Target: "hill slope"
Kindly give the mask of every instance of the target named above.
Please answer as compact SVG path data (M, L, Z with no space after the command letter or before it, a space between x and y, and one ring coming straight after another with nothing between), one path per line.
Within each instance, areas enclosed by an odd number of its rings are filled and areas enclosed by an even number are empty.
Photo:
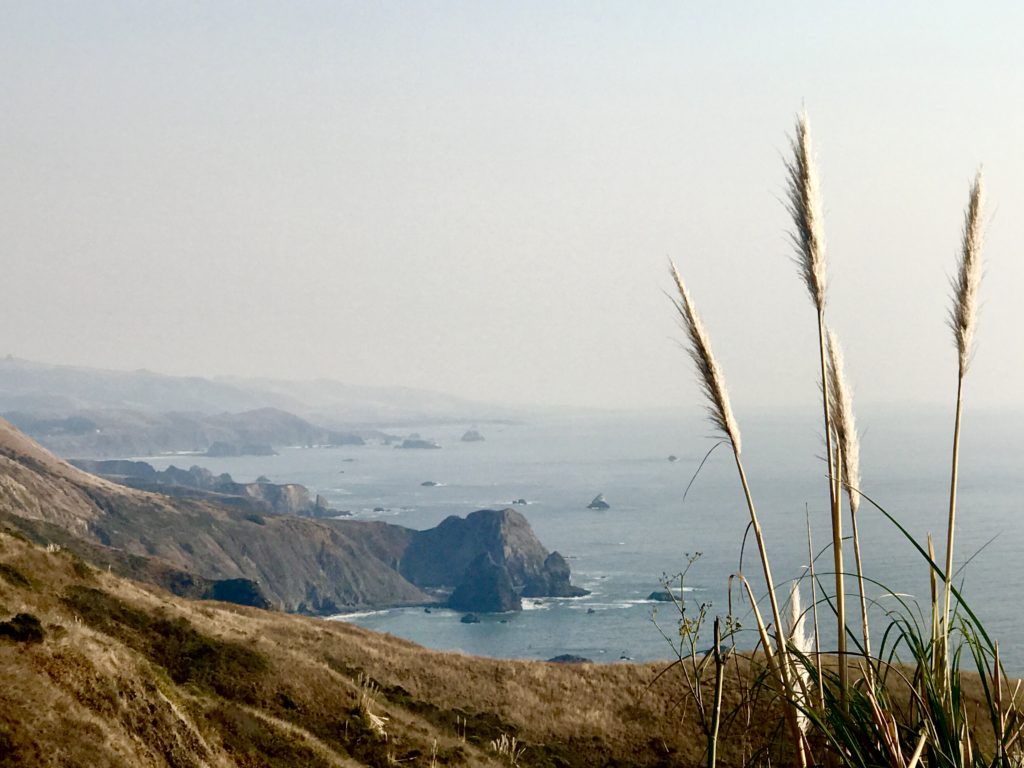
M82 563L67 552L48 552L0 532L0 765L50 766L359 766L411 765L490 766L509 765L488 744L503 735L516 737L523 748L519 766L690 765L699 762L702 742L694 722L680 721L675 706L682 684L669 673L648 689L660 669L655 665L569 665L484 659L428 651L412 644L345 624L213 603L194 603L150 590Z
M531 586L531 595L572 595L568 569L561 558L548 553L518 511L480 510L464 520L450 517L437 530L417 531L380 522L308 518L256 513L199 499L175 498L116 485L83 472L53 456L0 419L0 527L19 531L40 543L54 542L78 551L81 556L119 568L123 574L144 578L154 570L148 566L125 568L135 562L123 556L154 559L164 566L211 580L247 579L257 584L270 603L290 612L326 613L437 601L420 588L455 587L466 577L466 564L481 553L491 553L521 589ZM419 567L402 566L404 558Z

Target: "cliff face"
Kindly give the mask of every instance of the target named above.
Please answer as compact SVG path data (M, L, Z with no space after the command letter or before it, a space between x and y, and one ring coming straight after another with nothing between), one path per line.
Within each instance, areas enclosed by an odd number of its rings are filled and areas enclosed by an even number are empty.
M11 528L26 529L33 523L48 523L71 534L64 544L73 549L78 541L83 542L83 557L90 557L89 548L99 545L130 556L154 558L167 566L212 580L247 579L256 582L272 604L285 610L327 613L350 609L425 602L431 599L374 553L380 544L364 545L362 528L332 521L259 514L202 501L176 499L119 486L76 469L51 455L0 419L0 514Z
M245 508L251 511L263 513L308 516L329 516L334 514L319 497L314 499L306 487L296 483L277 484L266 481L238 483L227 473L216 475L200 466L192 466L188 471L172 466L158 472L149 463L138 461L77 459L70 462L76 467L114 482L141 490L158 492L173 496L202 499Z
M417 533L401 560L400 571L406 578L424 587L453 587L458 584L470 563L482 552L487 552L496 563L507 568L514 584L518 587L524 586L528 575L542 571L548 552L536 537L525 518L513 509L498 510L482 510L472 513L465 518L450 516L435 528Z

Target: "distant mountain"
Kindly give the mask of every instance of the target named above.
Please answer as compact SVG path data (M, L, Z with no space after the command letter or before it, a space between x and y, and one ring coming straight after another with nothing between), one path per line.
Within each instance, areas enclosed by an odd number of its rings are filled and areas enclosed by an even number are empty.
M173 377L145 370L118 371L38 363L8 356L0 360L0 411L23 411L63 413L80 410L113 408L128 411L159 412L174 411L211 413L248 410L269 406L287 408L298 404L281 397L270 403L267 398L228 384L198 377Z
M520 415L513 410L428 391L399 387L359 387L327 379L294 381L276 379L231 377L209 378L172 376L145 370L119 371L39 363L8 356L0 359L0 413L17 412L64 417L80 411L110 409L148 413L188 413L215 414L273 408L286 411L329 426L368 425L461 421L478 422L515 419Z
M61 456L80 458L118 458L176 452L207 453L214 455L271 454L275 448L290 446L363 444L360 435L319 427L293 414L274 408L260 408L240 413L205 414L196 412L157 413L114 409L77 410L66 416L55 416L29 411L9 411L3 415L18 428Z

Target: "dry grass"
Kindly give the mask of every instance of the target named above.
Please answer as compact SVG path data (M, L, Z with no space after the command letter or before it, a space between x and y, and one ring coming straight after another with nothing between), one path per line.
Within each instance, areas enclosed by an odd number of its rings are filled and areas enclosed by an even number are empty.
M479 658L429 651L412 643L345 624L208 602L191 602L77 563L65 552L52 552L0 533L0 565L24 578L0 579L0 621L22 611L38 617L45 629L44 642L31 644L0 641L0 745L14 765L164 766L289 765L431 765L508 765L508 757L492 750L491 741L514 738L519 766L688 765L701 763L704 743L682 693L681 671L658 664L571 665ZM769 706L753 729L733 718L723 720L719 764L739 765L759 732L765 737L775 728L774 710ZM750 660L731 661L725 683L724 710L733 712L745 699L738 681L751 679ZM365 715L367 710L385 722L386 740Z

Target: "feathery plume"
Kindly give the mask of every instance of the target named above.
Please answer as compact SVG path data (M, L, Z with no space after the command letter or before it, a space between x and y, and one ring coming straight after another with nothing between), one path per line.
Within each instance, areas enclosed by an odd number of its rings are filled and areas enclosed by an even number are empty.
M811 148L808 117L805 111L798 116L795 136L791 140L792 158L786 162L787 174L787 208L793 220L794 230L789 234L796 252L795 259L819 314L824 310L826 290L825 257L825 248L822 211L817 170Z
M827 332L829 405L831 409L831 420L837 439L841 460L842 479L847 488L852 515L856 515L860 501L860 495L854 490L860 488L859 443L850 389L845 377L844 364L844 357L836 335L831 328Z
M982 246L981 215L983 204L983 182L980 170L975 177L964 219L962 243L957 276L953 281L954 301L949 320L959 352L960 377L964 375L969 364L977 313L977 297L981 276L981 250Z
M802 609L801 600L801 594L798 581L793 581L790 592L790 611L788 633L788 643L800 655L790 660L792 666L791 673L794 680L801 706L806 709L810 703L810 673L799 657L809 657L812 652L812 642L805 630L805 614ZM796 716L799 729L806 733L810 724L807 716L799 711Z
M790 592L790 611L788 633L789 643L802 655L806 656L812 653L812 643L805 630L805 614L802 609L801 594L798 581L793 581Z
M698 370L698 379L709 404L707 409L712 422L731 442L734 450L738 455L741 451L741 438L739 428L732 412L723 374L712 351L706 330L694 306L689 293L674 263L670 260L671 273L677 287L680 298L674 302L682 320L682 324L690 342L688 351Z

